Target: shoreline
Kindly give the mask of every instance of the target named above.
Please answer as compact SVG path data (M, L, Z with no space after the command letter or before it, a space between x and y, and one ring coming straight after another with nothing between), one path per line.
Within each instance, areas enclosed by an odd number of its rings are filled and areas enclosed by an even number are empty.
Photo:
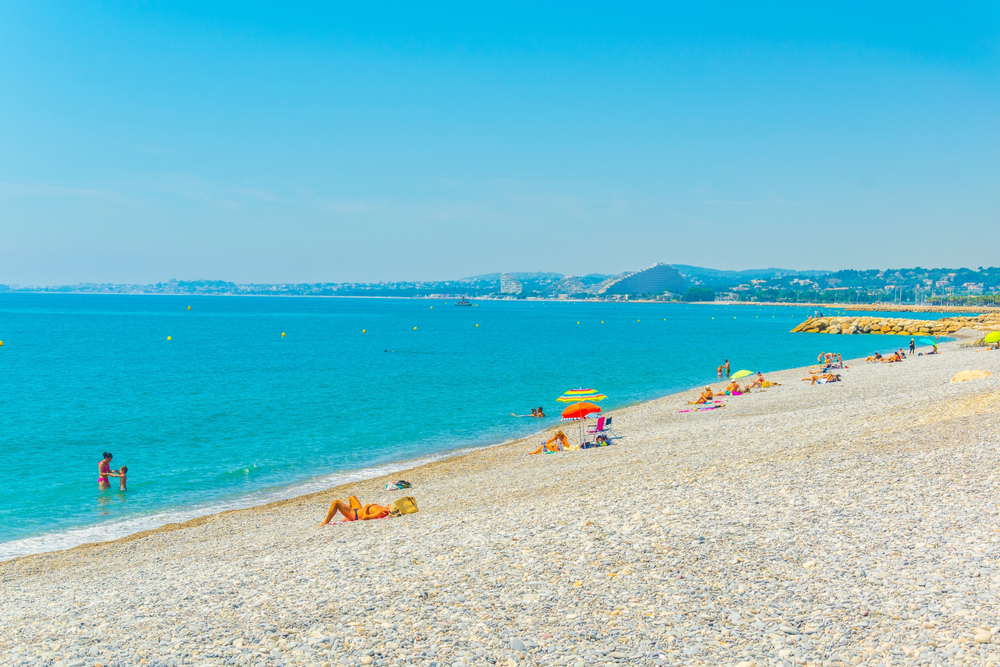
M920 666L965 657L970 664L1000 664L1000 628L994 625L1000 597L1000 482L993 473L1000 435L1000 355L953 342L942 344L942 354L888 365L849 361L841 383L814 385L802 381L801 367L766 374L783 385L727 400L727 408L683 414L690 391L612 411L620 440L612 447L537 456L527 456L528 437L407 470L412 489L391 493L375 478L253 508L230 511L127 539L0 562L5 595L0 598L0 663L15 665L240 665L425 667L673 665L845 665L889 661ZM405 494L416 497L420 512L391 520L318 526L333 495L348 492L381 505ZM957 371L987 369L993 376L953 384Z
M128 542L155 534L200 526L214 517L241 512L253 512L278 507L295 502L312 500L321 495L348 490L357 484L377 482L382 486L403 475L411 475L443 461L460 461L479 452L495 448L504 448L533 442L559 429L568 429L571 442L577 425L566 425L561 422L516 439L478 446L461 445L437 454L409 459L402 459L352 471L322 475L317 477L359 474L383 468L393 468L392 471L357 478L317 490L239 507L209 511L178 522L170 522L110 539L82 543L69 547L37 552L0 560L0 566L11 562L43 556ZM665 401L687 397L701 389L703 383L699 382L681 391L619 407L600 414L611 417ZM958 343L975 336L964 329L949 335L950 340L941 344ZM806 372L807 366L778 369L762 370L766 375ZM287 486L288 490L311 484L310 479ZM90 526L82 526L62 532L99 527L102 523ZM845 364L863 363L863 359L845 360ZM710 385L720 383L719 378L711 379ZM407 464L428 459L425 463ZM37 539L40 535L21 539ZM183 511L176 509L161 512ZM397 464L406 466L396 469Z
M177 297L233 297L367 299L410 300L429 300L442 301L464 299L475 301L488 301L522 303L535 302L585 304L589 303L608 304L646 304L768 306L781 307L824 308L830 310L861 312L963 313L974 313L985 314L1000 311L1000 306L941 306L921 304L850 304L811 302L724 301L669 301L653 299L606 300L533 297L522 299L514 299L491 296L441 296L432 294L407 296L367 295L278 294L229 294L197 293L185 294L146 292L89 292L67 291L62 292L9 290L0 294L88 295L97 296L154 296Z

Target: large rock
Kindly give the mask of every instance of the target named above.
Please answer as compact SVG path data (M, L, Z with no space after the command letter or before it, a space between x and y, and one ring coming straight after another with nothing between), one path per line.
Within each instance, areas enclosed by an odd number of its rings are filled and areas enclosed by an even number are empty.
M991 372L984 370L966 370L960 372L954 376L951 380L952 383L958 383L981 378L991 376Z

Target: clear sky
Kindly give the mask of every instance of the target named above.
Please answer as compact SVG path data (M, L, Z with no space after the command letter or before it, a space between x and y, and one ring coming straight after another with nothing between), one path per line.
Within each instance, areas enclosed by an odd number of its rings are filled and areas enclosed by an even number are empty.
M318 3L50 2L0 2L0 283L142 282L198 278L269 282L443 279L499 271L614 273L663 261L723 268L867 268L1000 265L1000 2L944 3L679 3Z

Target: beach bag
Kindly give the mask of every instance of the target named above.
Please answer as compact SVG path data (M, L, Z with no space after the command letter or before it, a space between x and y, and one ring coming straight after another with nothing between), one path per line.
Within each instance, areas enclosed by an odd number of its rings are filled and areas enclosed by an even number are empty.
M404 480L400 480L395 483L395 484L398 490L399 489L411 488L411 484L408 482Z
M409 514L416 513L418 510L415 498L411 497L404 497L395 501L395 508L402 514Z

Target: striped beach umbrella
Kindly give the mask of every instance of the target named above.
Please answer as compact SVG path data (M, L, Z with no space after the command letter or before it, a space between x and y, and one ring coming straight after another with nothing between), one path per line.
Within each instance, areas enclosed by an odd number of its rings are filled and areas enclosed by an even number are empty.
M585 401L593 402L603 400L608 397L592 389L575 389L566 392L556 400L560 402L569 403L575 403Z

